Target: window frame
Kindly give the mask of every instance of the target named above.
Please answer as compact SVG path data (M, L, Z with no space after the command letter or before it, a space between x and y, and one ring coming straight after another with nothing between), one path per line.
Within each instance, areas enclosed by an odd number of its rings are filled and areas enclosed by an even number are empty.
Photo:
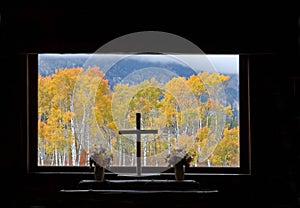
M51 174L56 173L72 173L85 174L93 171L90 167L86 166L38 166L37 157L38 159L37 115L38 103L37 105L38 87L37 83L38 77L38 53L26 53L26 116L27 138L27 173L47 173ZM240 119L240 167L190 167L187 174L194 175L251 175L251 137L250 114L250 58L250 54L237 54L239 57L239 77ZM162 178L166 174L173 174L173 168L166 170L160 174ZM218 53L210 53L213 55L218 55ZM132 171L131 169L136 167L127 167ZM107 170L105 171L108 173L113 173Z

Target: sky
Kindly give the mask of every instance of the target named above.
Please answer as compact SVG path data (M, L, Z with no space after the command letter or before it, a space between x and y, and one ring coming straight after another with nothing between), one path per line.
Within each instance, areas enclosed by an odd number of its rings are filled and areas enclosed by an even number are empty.
M102 62L109 65L113 65L114 64L121 59L128 57L142 61L150 61L162 63L167 63L176 62L190 67L197 72L205 70L212 72L216 72L228 74L238 74L239 68L239 55L218 54L220 55L204 54L169 54L160 54L158 55L142 54L89 54L91 55L85 54L40 54L40 58L48 56L67 57L71 57L85 56L89 57L86 63L87 64L95 62ZM98 56L102 56L99 60Z

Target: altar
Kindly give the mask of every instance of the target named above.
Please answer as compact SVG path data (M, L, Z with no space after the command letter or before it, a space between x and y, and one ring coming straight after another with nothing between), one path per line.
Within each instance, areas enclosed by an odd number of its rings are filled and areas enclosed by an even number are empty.
M177 207L211 207L212 205L217 203L218 190L201 189L199 182L192 180L184 180L180 181L174 180L146 179L131 179L127 180L105 180L101 181L93 180L80 180L75 189L62 189L59 193L58 207L98 207L102 206L119 207L170 207L168 206Z

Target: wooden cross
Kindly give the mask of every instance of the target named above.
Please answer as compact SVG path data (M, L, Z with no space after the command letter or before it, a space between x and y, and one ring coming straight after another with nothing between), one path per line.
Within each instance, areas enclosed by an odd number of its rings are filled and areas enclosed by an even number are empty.
M141 130L141 115L140 113L136 113L136 130L121 130L120 129L119 134L135 134L137 135L136 146L136 159L137 164L136 171L137 176L141 176L141 140L141 135L144 134L157 134L158 132L158 130Z

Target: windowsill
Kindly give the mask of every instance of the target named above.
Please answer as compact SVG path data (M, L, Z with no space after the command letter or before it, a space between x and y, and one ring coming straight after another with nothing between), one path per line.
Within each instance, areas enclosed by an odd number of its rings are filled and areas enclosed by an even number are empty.
M78 184L78 190L91 190L89 189L96 190L157 190L199 190L200 188L200 183L194 180L183 180L179 181L172 179L168 180L160 179L137 179L131 180L133 179L117 180L106 180L106 179L102 181L92 180L81 180Z
M130 173L126 174L127 173L122 174L114 173L105 173L105 176L112 177L118 177L125 178L123 177L130 178L138 178L157 177L162 177L174 176L174 173L162 173L145 175L139 176L135 176ZM94 172L73 172L63 171L59 172L55 171L56 172L46 171L38 171L34 172L30 172L27 174L32 175L91 175L92 177L93 173ZM186 176L227 176L225 175L232 176L251 176L251 174L249 173L185 173Z

